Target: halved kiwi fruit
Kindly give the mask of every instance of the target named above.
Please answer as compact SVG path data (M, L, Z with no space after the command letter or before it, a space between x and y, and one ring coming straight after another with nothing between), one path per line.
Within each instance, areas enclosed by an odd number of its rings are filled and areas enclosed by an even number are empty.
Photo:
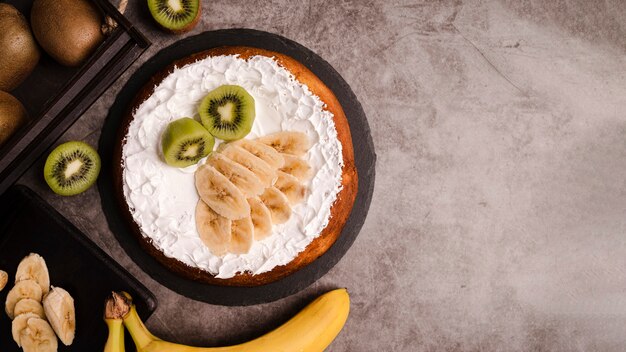
M201 9L201 2L198 0L148 0L148 7L152 16L158 24L166 30L176 33L183 33L192 29L197 23L200 17Z
M254 99L243 87L235 85L223 85L208 93L201 103L199 109L199 113L202 123L211 134L220 139L228 141L241 139L249 133L252 127L255 117L255 103Z
M190 118L181 118L170 123L167 127L162 136L162 148L164 158L167 164L176 167L186 167L195 164L201 159L209 154L213 149L215 141L212 135L198 122Z
M101 161L97 152L89 145L83 142L77 141L72 141L60 145L53 150L49 155L44 166L44 177L46 182L55 193L65 196L75 195L83 192L92 186L99 174L101 165Z

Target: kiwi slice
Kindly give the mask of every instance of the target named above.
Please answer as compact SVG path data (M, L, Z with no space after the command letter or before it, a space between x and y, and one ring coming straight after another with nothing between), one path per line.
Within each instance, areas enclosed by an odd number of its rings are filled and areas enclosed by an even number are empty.
M148 0L148 7L152 16L158 24L166 30L176 33L183 33L192 29L197 23L200 17L201 7L199 0Z
M101 161L97 152L89 145L83 142L77 141L72 141L60 145L53 150L49 155L44 166L44 177L46 182L55 193L65 196L75 195L83 192L92 186L96 180L100 171Z
M201 103L199 109L199 113L202 123L211 134L220 139L228 141L241 139L249 133L252 127L255 117L255 103L254 99L243 87L235 85L223 85L208 93Z
M185 167L195 164L201 159L206 156L212 151L215 141L212 135L198 122L190 118L181 118L170 123L167 127L162 136L162 148L164 158L167 164L176 167Z

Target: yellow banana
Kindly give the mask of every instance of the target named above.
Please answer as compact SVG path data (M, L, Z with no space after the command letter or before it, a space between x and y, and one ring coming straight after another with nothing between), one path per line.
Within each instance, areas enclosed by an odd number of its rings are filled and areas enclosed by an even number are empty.
M123 319L119 316L125 312L118 312L116 308L124 305L116 304L116 300L124 300L127 302L127 297L113 292L111 297L105 303L105 308L104 319L108 329L108 338L104 348L104 352L125 352Z
M224 347L211 347L207 348L195 347L163 341L153 336L147 329L137 314L135 307L131 305L119 311L125 312L123 316L124 325L131 335L138 349L144 352L282 352L321 352L325 350L340 332L348 318L350 302L348 293L346 289L336 289L320 296L285 324L261 337L239 345ZM115 303L124 303L122 300Z

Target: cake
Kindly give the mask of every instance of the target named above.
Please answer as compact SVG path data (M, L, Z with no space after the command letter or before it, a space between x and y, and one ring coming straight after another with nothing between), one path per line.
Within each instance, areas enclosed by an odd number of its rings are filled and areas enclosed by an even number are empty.
M326 252L341 234L342 229L350 214L356 196L358 181L348 121L335 95L320 79L295 59L282 54L252 47L219 47L178 60L153 77L139 92L128 109L119 133L119 141L114 154L116 160L114 174L116 195L130 228L145 250L170 270L186 278L210 284L233 286L258 286L281 279L308 265ZM292 215L285 224L274 225L268 238L254 242L247 253L215 255L200 239L194 212L200 196L194 185L194 174L206 160L185 168L174 168L165 163L159 147L162 132L172 120L183 117L198 118L197 107L210 90L225 84L235 84L245 88L253 97L256 104L256 115L251 132L244 138L252 140L280 131L293 131L306 134L311 142L311 148L302 158L312 167L313 177L305 182L307 191L302 203L292 206Z

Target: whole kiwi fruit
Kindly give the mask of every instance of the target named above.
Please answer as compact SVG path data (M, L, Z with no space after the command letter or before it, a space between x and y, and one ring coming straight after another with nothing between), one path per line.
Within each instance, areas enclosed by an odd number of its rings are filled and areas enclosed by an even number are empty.
M28 116L24 107L21 102L10 94L2 91L0 91L0 146L4 144L18 129L28 121Z
M14 6L4 3L0 3L0 90L5 91L10 91L17 87L32 71L38 62L40 57L40 53L27 22L23 15Z
M104 39L101 29L103 18L100 12L90 0L35 0L31 10L31 23L34 35L41 47L60 64L67 66L79 66L85 61Z

